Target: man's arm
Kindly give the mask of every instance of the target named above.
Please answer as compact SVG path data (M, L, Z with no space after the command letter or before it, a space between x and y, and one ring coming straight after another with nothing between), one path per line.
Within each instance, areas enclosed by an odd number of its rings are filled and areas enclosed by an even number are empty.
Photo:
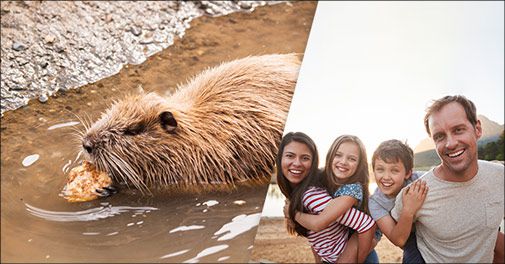
M504 237L504 233L499 231L497 237L494 252L494 256L493 263L505 263L505 255L504 250L505 252L504 246L505 248Z

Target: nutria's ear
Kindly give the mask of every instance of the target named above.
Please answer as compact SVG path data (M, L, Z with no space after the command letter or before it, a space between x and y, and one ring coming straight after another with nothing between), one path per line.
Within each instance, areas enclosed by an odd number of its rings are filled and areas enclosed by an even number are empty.
M177 127L177 122L175 118L172 113L168 111L163 111L159 116L159 120L162 127L164 129L168 132L170 133L174 133L174 131Z

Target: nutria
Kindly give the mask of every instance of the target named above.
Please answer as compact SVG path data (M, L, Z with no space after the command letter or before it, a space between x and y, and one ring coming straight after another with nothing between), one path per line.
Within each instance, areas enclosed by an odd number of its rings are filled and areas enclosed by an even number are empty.
M138 95L131 95L120 101L113 104L94 124L86 128L81 140L86 157L100 170L108 173L114 181L124 183L145 193L155 188L173 186L196 186L229 185L234 186L240 182L265 182L269 180L273 169L275 156L280 140L294 90L301 61L296 54L273 55L252 56L228 62L204 71L176 90L171 96L163 97L155 93L142 93Z

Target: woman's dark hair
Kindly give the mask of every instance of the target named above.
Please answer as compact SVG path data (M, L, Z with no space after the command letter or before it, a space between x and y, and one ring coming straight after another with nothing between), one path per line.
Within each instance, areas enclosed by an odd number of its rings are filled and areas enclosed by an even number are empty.
M319 161L317 148L313 140L305 134L301 132L288 132L282 139L278 151L276 159L277 173L277 183L281 191L290 202L289 213L289 220L292 223L287 225L288 232L291 234L298 234L306 237L308 230L299 224L294 220L296 211L305 212L302 200L304 192L308 189L309 186L321 186L320 182L317 176L319 175L318 170L318 165ZM282 158L285 146L292 142L297 142L306 145L310 150L312 157L311 166L307 176L299 183L295 186L292 186L283 173L282 168Z

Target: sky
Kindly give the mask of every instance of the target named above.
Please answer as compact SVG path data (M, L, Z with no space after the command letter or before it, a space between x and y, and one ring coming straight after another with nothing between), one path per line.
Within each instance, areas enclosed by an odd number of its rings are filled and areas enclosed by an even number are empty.
M328 149L335 138L343 134L352 134L358 136L366 146L369 158L381 141L395 138L406 142L413 148L423 139L427 137L423 123L425 110L432 100L448 95L461 94L476 103L477 112L500 124L504 124L504 2L426 2L422 1L356 2L322 2L318 3L286 125L284 134L291 131L300 131L306 133L316 142L322 166Z

